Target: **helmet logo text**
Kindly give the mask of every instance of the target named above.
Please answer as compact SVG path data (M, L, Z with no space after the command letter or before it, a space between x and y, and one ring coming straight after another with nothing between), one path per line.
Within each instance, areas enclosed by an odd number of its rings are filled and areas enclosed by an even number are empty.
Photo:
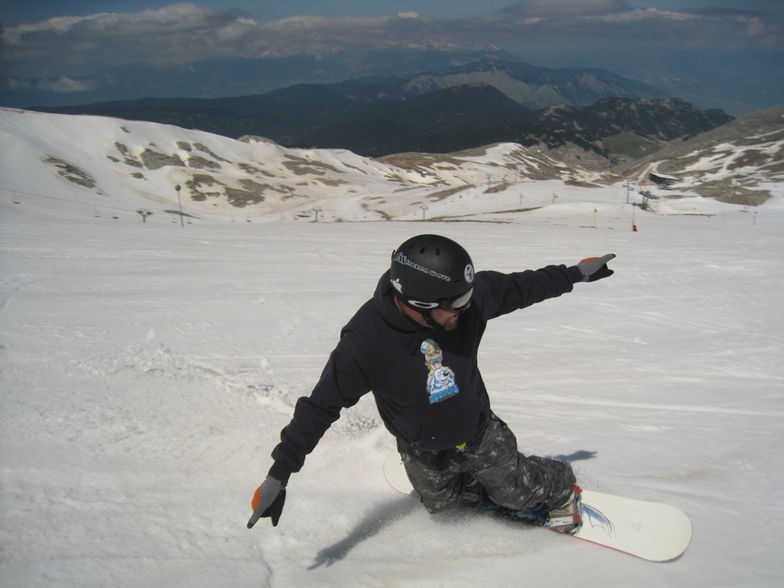
M409 259L406 255L399 251L394 257L394 261L401 264L426 274L430 276L447 282L451 281L450 277L435 270L428 268Z

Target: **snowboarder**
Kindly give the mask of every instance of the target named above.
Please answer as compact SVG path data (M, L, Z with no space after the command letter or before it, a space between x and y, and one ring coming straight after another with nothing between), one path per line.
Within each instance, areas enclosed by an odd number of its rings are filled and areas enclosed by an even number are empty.
M606 265L615 255L585 259L575 266L552 265L539 269L505 274L493 271L474 272L473 262L464 248L454 241L438 235L419 235L405 241L392 255L390 269L382 275L371 300L365 303L342 330L339 341L309 397L299 398L291 422L281 431L281 441L272 452L274 462L252 501L254 512L247 526L252 527L260 517L269 517L276 527L284 505L289 476L300 469L327 429L339 418L341 409L355 405L364 394L372 391L382 421L397 440L397 446L412 486L429 512L436 513L468 504L495 505L520 513L521 518L568 532L579 526L578 491L570 464L520 453L513 433L491 409L490 400L477 365L478 348L488 320L571 291L575 283L596 281L614 273Z

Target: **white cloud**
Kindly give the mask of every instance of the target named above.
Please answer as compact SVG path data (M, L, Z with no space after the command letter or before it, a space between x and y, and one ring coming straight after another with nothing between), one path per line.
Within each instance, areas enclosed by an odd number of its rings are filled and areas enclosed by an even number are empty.
M18 44L23 41L25 36L52 33L60 36L94 34L109 31L117 33L141 30L149 26L164 27L172 27L175 31L202 22L215 13L211 10L188 3L181 3L154 10L144 10L137 13L99 13L86 16L64 16L52 18L42 22L7 28L4 33L5 42L10 45Z
M69 78L66 76L61 76L56 78L40 80L36 85L38 89L45 90L57 93L67 93L88 91L93 88L90 83L83 82Z
M263 24L262 29L292 32L297 30L304 31L321 31L325 32L337 30L345 31L358 30L370 27L383 27L393 19L387 16L373 17L350 17L346 16L336 17L310 16L293 16Z
M620 13L607 14L587 17L595 20L599 20L610 23L629 23L639 21L656 19L665 20L704 20L704 17L691 13L672 11L664 11L653 8L636 9Z
M251 33L259 26L253 19L239 18L231 22L216 30L216 35L224 41L228 41L239 40Z
M504 10L505 13L518 14L529 18L534 17L550 18L583 16L624 12L631 10L629 4L623 0L526 0L512 5Z
M746 16L739 16L735 18L739 22L744 24L746 28L746 34L750 37L758 37L774 33L775 30L765 25L760 18L753 16L752 17Z

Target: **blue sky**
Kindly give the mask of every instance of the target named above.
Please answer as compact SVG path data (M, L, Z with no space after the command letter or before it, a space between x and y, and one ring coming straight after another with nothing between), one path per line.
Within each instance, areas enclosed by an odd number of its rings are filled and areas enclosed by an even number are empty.
M719 106L734 114L784 103L784 0L392 0L382 1L336 0L235 1L197 0L180 3L163 0L0 0L0 20L4 28L0 52L0 104L19 106L13 96L31 88L51 94L52 102L75 103L86 86L96 87L100 75L109 80L116 69L128 65L157 68L209 60L258 59L274 55L350 53L381 45L429 42L453 46L498 47L527 62L546 67L597 67L645 82L675 95L679 94L702 107Z

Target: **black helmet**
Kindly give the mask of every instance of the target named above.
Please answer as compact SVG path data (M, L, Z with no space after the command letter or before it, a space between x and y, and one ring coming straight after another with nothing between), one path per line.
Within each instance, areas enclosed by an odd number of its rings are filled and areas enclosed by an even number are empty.
M448 238L436 235L419 235L406 240L392 255L390 274L390 281L398 296L409 305L421 311L441 307L454 312L464 310L471 298L474 278L474 269L470 256L462 246Z

